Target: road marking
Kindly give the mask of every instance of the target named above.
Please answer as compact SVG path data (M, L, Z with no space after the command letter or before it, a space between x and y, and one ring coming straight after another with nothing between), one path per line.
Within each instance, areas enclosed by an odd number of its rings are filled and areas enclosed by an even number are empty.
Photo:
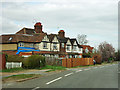
M60 77L58 78L46 83L47 85L56 81L62 78L63 77Z
M41 87L37 87L31 90L35 90Z
M68 73L70 74L66 74L65 76L68 76L74 73Z
M81 71L83 70L79 70L77 71L76 72L76 73Z
M83 69L86 70L91 70L89 69Z

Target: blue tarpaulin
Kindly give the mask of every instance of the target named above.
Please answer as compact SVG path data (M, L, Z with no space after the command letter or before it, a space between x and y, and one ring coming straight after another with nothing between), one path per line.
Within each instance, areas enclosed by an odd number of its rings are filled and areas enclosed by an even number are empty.
M35 50L35 48L27 47L18 47L17 53L15 54L19 54L21 52L26 52L37 51L41 51L39 50Z

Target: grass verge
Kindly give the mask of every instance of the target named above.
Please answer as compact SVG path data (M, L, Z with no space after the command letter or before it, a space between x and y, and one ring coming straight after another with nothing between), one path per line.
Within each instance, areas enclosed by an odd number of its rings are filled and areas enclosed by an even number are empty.
M11 68L13 69L8 69L0 70L0 72L17 72L22 71L27 69L19 68Z
M67 68L60 66L56 66L46 65L46 66L41 68L40 70L43 69L52 69L47 71L45 72L47 72L59 70L65 70Z
M87 65L85 66L81 66L71 67L74 68L84 67L95 66L93 65ZM97 64L96 63L96 65L97 65Z
M18 80L31 78L34 77L40 77L42 75L38 74L20 74L18 75L14 75L7 77L2 78L2 80L3 82L14 81Z

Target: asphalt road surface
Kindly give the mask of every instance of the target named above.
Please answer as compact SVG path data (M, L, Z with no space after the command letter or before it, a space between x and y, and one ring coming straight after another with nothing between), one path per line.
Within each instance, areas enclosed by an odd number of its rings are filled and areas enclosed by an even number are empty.
M93 67L79 68L75 68L75 69L73 68L60 73L57 73L53 75L41 77L39 78L26 81L17 83L11 83L4 85L3 84L3 88L32 88L32 90L36 90L40 88L118 88L118 64L109 64L111 65L97 66Z

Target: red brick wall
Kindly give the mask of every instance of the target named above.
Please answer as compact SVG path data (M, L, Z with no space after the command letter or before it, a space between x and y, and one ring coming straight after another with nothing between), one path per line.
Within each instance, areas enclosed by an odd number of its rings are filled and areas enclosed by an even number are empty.
M9 55L16 55L17 51L2 51L2 53L5 53Z
M60 43L60 52L66 52L66 44L64 44L64 48L62 47L62 43Z
M6 54L0 54L0 70L3 69L5 69L6 62L5 55Z

